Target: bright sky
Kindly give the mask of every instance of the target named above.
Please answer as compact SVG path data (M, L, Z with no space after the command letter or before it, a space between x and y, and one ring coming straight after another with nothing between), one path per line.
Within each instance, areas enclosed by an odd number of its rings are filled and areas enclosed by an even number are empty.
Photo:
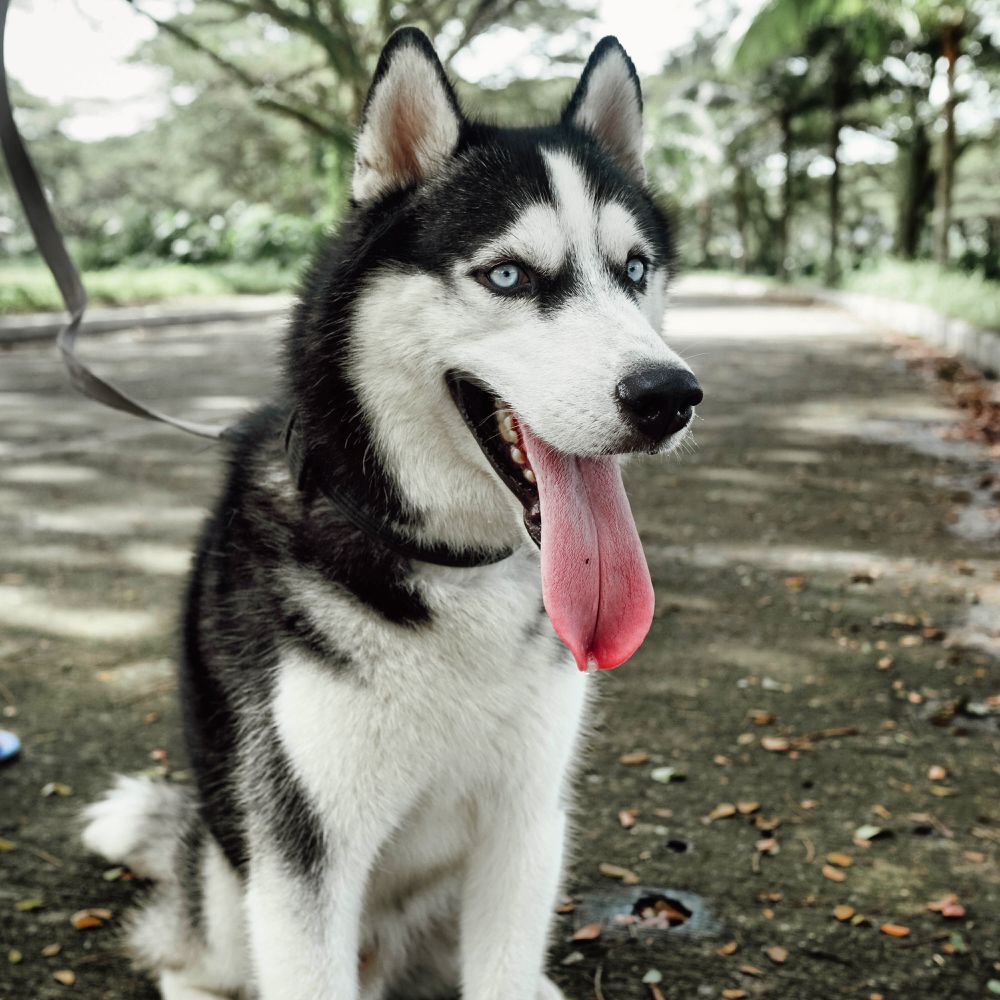
M128 64L128 56L155 31L150 22L132 10L124 0L13 0L7 28L7 71L30 92L54 102L73 101L76 112L64 127L66 132L76 139L93 140L111 135L130 134L154 122L168 108L167 76L154 68ZM662 67L667 53L689 40L700 19L695 0L600 0L595 39L609 33L619 36L642 74L654 73ZM521 74L542 75L550 68L529 53L532 39L528 33L501 30L475 44L464 60L456 60L456 70L473 80L502 76L514 63ZM145 0L146 9L167 14L176 0ZM743 0L749 7L755 0Z

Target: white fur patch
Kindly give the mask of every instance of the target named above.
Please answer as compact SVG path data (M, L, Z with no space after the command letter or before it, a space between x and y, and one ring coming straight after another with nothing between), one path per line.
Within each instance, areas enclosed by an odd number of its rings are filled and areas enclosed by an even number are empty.
M592 259L595 246L595 216L597 207L588 188L585 176L569 154L562 152L544 151L544 156L557 202L559 225L572 247L577 259Z
M625 261L634 250L639 250L648 256L652 256L652 248L631 213L621 204L614 202L608 202L601 206L598 213L597 236L598 245L605 256L613 260Z
M85 824L81 837L86 848L112 862L125 863L137 873L146 877L160 879L172 876L174 841L179 834L189 805L189 792L176 786L144 778L118 776L114 787L102 798L86 807L83 813Z
M559 215L551 205L536 203L525 209L511 229L496 240L486 245L474 258L474 265L485 267L502 260L511 259L522 263L545 275L555 275L564 264L569 248L569 243L560 223Z

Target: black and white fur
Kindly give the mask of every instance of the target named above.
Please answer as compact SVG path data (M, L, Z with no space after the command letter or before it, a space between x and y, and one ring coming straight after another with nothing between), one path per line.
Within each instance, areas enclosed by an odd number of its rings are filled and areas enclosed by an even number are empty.
M449 394L445 374L466 371L489 385L555 447L579 455L636 451L613 394L617 378L644 361L684 366L659 334L672 258L667 226L644 184L640 85L628 56L614 38L598 45L558 125L509 129L467 120L426 37L406 28L392 36L379 61L358 140L351 211L306 280L287 343L286 376L279 400L247 418L230 450L228 481L201 540L188 593L181 680L186 740L195 777L194 789L128 778L88 811L86 846L155 880L149 899L131 920L130 943L136 958L156 974L164 1000L252 997L262 1000L375 1000L460 994L467 1000L554 1000L562 995L542 971L566 837L567 783L593 678L578 671L541 607L538 550L525 533L519 501L497 476ZM459 569L406 557L350 522L333 491L413 541L459 552L515 551L494 564ZM475 276L501 258L522 260L544 278L532 298L495 295ZM283 438L293 411L301 434L301 474L291 474ZM631 288L619 268L636 251L648 262L644 285Z

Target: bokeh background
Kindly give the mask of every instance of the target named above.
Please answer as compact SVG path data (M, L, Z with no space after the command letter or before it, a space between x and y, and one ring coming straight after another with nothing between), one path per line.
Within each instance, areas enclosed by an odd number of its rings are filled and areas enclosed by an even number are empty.
M7 56L18 114L96 300L113 303L200 294L285 290L322 232L343 210L355 125L380 46L395 26L416 23L433 37L469 109L505 121L544 121L566 97L592 42L609 31L619 35L636 60L647 94L648 172L678 218L684 268L752 273L778 280L834 284L928 302L982 326L1000 327L1000 4L991 0L631 0L198 0L14 0ZM57 308L54 286L31 258L31 242L5 177L0 178L0 311Z

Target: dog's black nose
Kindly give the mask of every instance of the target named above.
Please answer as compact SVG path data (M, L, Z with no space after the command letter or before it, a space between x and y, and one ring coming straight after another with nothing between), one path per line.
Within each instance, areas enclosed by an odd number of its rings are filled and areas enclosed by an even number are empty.
M618 383L616 391L619 404L627 419L639 430L653 440L659 441L680 430L691 420L693 407L702 401L703 393L697 380L692 373L684 369L662 366L656 366L643 369L627 376Z

